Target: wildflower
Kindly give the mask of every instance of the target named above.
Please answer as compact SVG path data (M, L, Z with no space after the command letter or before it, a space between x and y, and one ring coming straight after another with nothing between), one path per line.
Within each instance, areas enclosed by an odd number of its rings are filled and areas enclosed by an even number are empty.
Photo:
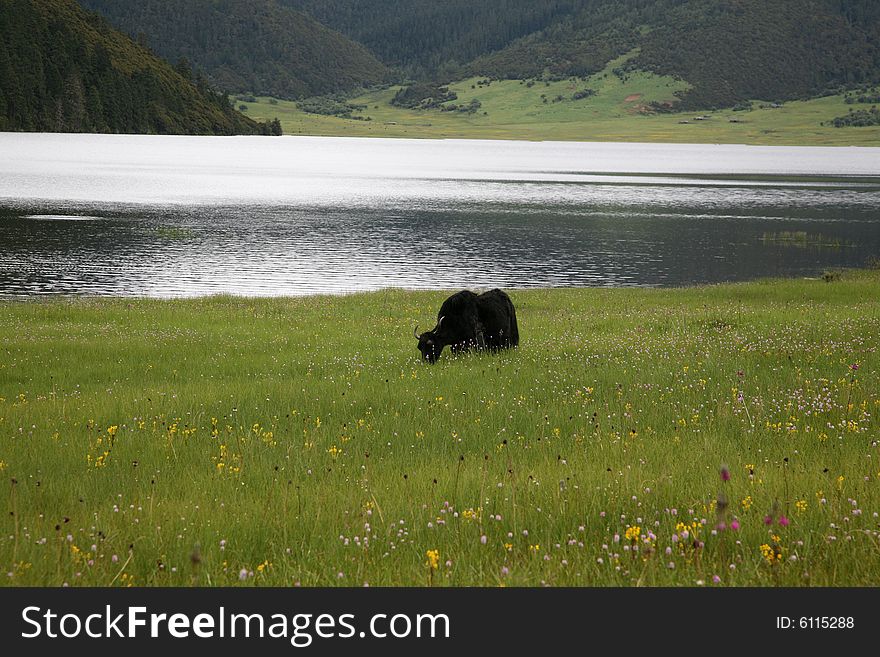
M727 466L724 464L721 468L720 473L721 479L725 482L729 481L730 477L730 472Z
M790 522L788 518L786 516L782 515L781 515L778 520L779 525L784 526L788 526Z
M744 511L748 511L752 505L752 500L751 496L747 496L742 500L741 505L742 506Z
M625 536L627 540L633 542L637 541L641 532L640 526L628 526L625 532Z
M795 504L796 509L801 513L805 512L807 508L807 504L806 500L798 500Z
M503 576L507 576L509 573L510 572L508 567L507 566L503 566L501 569L501 575Z
M438 569L440 560L439 551L435 549L429 550L426 553L428 560L426 564L432 570Z
M716 575L714 575L712 579L713 583L716 584L720 583L721 581L721 580L720 576Z
M248 573L247 569L243 568L242 568L239 573L239 581L243 581L247 579Z
M773 522L773 517L770 515L766 515L763 520L764 524L767 525L771 525Z
M730 529L733 531L738 531L740 528L740 524L738 520L734 519L730 524Z
M481 535L480 539L480 543L483 545L486 545L487 543L487 536L485 535Z

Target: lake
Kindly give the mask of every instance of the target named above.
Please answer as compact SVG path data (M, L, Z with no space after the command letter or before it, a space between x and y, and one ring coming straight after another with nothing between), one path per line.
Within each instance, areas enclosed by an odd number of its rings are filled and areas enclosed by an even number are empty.
M826 268L862 266L880 254L880 148L769 147L718 145L375 139L315 137L190 137L0 133L0 296L12 297L54 294L171 297L226 293L261 296L351 292L389 287L418 288L600 286L665 286L751 279L768 276L819 276Z

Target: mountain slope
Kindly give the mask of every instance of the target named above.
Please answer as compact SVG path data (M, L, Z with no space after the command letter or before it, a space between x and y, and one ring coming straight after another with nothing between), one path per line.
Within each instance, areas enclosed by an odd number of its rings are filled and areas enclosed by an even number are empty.
M254 134L264 130L261 126L232 109L227 99L183 77L168 64L112 28L100 17L85 11L72 0L0 0L0 130L188 134Z
M441 3L430 0L279 0L306 11L369 46L387 62L447 80L475 75L511 78L585 76L600 70L612 59L637 47L641 54L626 65L632 70L643 70L685 79L692 87L682 98L682 107L703 108L734 105L737 101L755 98L782 100L812 96L843 85L880 80L880 2L873 0L566 0L535 2L528 0L447 0Z
M101 13L119 29L137 38L141 35L157 53L173 62L186 59L206 75L211 82L221 89L290 98L337 92L374 84L383 80L388 71L367 49L300 12L281 6L273 0L214 0L210 2L187 0L140 0L136 2L117 0L79 0L83 6Z
M631 63L634 67L683 78L695 85L683 98L685 108L729 106L745 99L785 100L819 95L829 89L843 85L880 80L880 3L858 1L806 0L730 0L723 2L693 0L676 7L666 15L664 22L641 39L641 55Z
M444 0L440 3L435 0L278 0L280 4L304 11L323 23L347 35L366 46L387 64L402 67L415 76L466 63L483 54L503 48L514 40L542 29L581 6L584 0L508 0Z

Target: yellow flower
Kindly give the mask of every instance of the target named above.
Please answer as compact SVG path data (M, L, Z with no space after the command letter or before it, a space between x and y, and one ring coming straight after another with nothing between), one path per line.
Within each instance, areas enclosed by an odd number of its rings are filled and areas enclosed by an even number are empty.
M799 512L804 513L807 509L807 505L808 507L806 500L800 500L796 501L795 506Z
M747 496L742 500L741 504L743 508L744 511L748 511L751 508L752 504L752 500L751 496Z
M637 541L640 535L640 526L628 526L625 532L625 536L627 540L632 541Z
M481 514L481 508L474 509L470 508L462 511L462 518L473 521L479 519Z
M782 547L775 542L779 540L779 537L775 535L771 537L774 541L774 545L772 546L768 544L762 544L759 548L764 559L771 565L782 560L783 556L782 551Z
M434 570L438 569L439 565L440 558L439 551L436 549L426 551L427 560L426 565L430 567L433 571Z

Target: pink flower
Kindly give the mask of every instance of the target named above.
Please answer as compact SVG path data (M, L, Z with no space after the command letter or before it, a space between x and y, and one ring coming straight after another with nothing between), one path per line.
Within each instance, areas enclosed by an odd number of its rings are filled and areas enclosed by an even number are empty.
M779 525L784 526L788 526L790 522L788 518L786 516L782 515L781 515L778 520Z
M768 515L764 517L763 521L765 525L771 525L773 522L773 517L769 515Z
M727 466L726 465L721 467L720 474L721 478L723 482L729 481L730 477L730 472Z
M486 545L487 543L487 536L485 535L481 535L480 540L480 541L482 545Z
M733 531L738 531L740 527L740 524L738 520L734 519L731 523L729 528Z

